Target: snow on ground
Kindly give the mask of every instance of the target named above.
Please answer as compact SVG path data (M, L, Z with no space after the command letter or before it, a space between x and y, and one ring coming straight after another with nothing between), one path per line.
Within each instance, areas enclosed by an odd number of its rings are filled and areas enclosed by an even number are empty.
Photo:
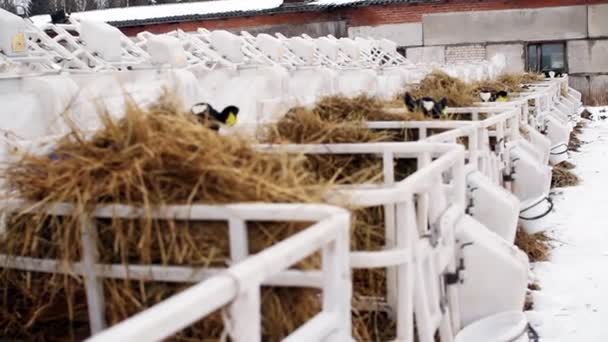
M581 184L575 187L559 189L562 193L555 196L555 211L544 219L548 234L556 240L549 261L533 264L533 270L542 289L534 293L534 311L527 312L532 325L539 332L542 342L608 341L608 120L601 120L600 116L608 116L608 106L605 112L599 113L599 108L591 109L597 121L589 122L580 138L584 143L579 152L571 154L572 162L578 166L574 171L581 179Z
M164 4L145 6L137 6L122 8L114 8L73 13L73 18L98 21L111 22L149 19L171 17L214 14L243 11L262 10L276 8L282 5L283 0L223 0L219 1L208 1L185 3ZM40 25L50 22L50 15L40 15L31 17L36 25Z

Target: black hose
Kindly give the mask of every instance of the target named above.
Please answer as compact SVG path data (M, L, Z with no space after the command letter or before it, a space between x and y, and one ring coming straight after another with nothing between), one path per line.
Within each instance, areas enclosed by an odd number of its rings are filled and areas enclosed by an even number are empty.
M528 337L530 342L539 342L539 335L537 331L536 331L529 323L527 327L527 331Z
M551 155L559 155L566 154L568 151L567 145L566 144L562 144L558 146L563 146L567 148L564 151L555 153L554 152L550 152ZM556 147L558 147L557 145Z
M543 202L541 201L547 200L549 203L549 207L546 212L543 213L534 217L528 218L522 217L521 215L518 217L522 220L529 221L540 219L546 216L553 210L554 204L551 198L547 197L542 199L533 205L527 208L520 212L520 214L536 206L541 203Z

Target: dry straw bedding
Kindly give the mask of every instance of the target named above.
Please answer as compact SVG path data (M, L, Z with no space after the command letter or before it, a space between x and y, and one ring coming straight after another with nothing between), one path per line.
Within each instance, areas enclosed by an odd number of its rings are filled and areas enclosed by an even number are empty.
M413 89L412 94L415 98L419 98L427 96L438 100L443 97L447 98L449 107L469 107L480 101L479 93L483 91L496 91L505 90L510 94L520 92L523 90L521 86L523 84L536 82L542 80L544 76L527 73L507 73L499 75L495 80L487 80L470 83L466 83L441 71L434 71L425 77L418 86Z
M309 171L305 157L255 152L248 141L238 138L222 136L196 123L187 115L159 108L148 113L131 105L124 120L114 122L106 118L104 127L88 140L77 131L59 141L54 152L60 159L54 161L46 156L27 155L7 168L4 178L12 195L33 201L41 207L54 202L74 203L80 211L89 212L96 204L113 203L140 205L149 213L158 205L199 203L218 204L241 202L289 202L308 203L321 201L330 184ZM139 220L98 220L100 261L109 263L152 264L226 267L228 260L228 237L225 224L216 222L186 222L156 221L145 217ZM86 309L81 277L74 275L47 275L4 270L0 276L1 300L0 310L1 334L29 340L82 339L88 331ZM81 258L79 228L76 216L63 218L39 215L13 215L5 237L0 243L0 251L6 254L59 259L68 263ZM288 297L284 288L263 291L264 333L266 340L275 340L293 330L319 310L317 292L310 290L291 291ZM115 323L177 292L188 284L168 284L105 279L106 317L109 323ZM250 249L254 253L301 230L303 225L254 222L249 227ZM181 340L218 337L222 326L220 316L216 314L183 332L175 338ZM297 266L303 268L317 267L318 259L312 258Z
M517 231L516 236L515 245L519 247L523 251L526 253L530 261L533 262L546 261L548 258L551 246L550 245L551 239L543 232L532 234L526 233L520 226Z
M287 202L308 203L321 202L332 185L381 181L381 159L366 157L356 160L337 157L324 158L256 152L249 141L235 137L221 136L166 104L147 111L130 105L124 119L116 122L104 117L104 127L91 138L85 138L81 132L75 131L58 142L54 149L55 161L44 155L25 155L6 169L5 180L11 195L33 201L40 207L56 202L74 203L80 212L89 212L98 204L120 203L143 206L148 214L158 205L199 203L218 204L241 202ZM180 222L151 220L147 216L138 220L98 220L100 258L102 263L184 265L206 267L226 267L229 258L227 226L217 222ZM88 335L88 322L82 278L76 275L51 275L4 269L0 275L1 300L0 309L1 334L29 340L80 340ZM0 253L41 258L57 258L68 264L81 259L79 226L76 216L62 218L41 214L19 214L11 216L6 236L0 243ZM320 310L317 290L265 289L262 294L264 340L273 341L280 339ZM114 324L168 297L190 285L124 280L104 280L107 321ZM382 207L355 211L352 239L353 250L378 250L384 247L384 228ZM392 336L391 321L381 312L355 311L352 334L361 340L386 340ZM256 252L293 234L304 227L299 224L254 222L249 225L250 251ZM355 297L384 297L385 277L383 270L354 273ZM220 314L216 313L175 336L175 340L218 339L223 326ZM385 132L363 133L364 127L360 126L344 137L344 141L381 141L390 135ZM301 268L318 268L318 258L311 258L297 265ZM415 165L403 164L403 177L415 170Z
M574 167L574 165L567 162L563 162L553 167L552 172L551 186L554 188L558 188L578 185L580 181L579 177L571 171Z

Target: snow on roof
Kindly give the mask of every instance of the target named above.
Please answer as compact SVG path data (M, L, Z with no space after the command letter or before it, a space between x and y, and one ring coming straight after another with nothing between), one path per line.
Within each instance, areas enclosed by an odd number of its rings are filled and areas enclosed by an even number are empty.
M71 13L73 18L107 22L119 22L128 21L147 20L159 18L191 16L218 14L232 12L242 12L273 9L282 5L283 0L222 0L220 1L206 1L187 3L165 4L145 6L138 6L123 8L114 8L99 10ZM35 24L39 25L51 22L50 15L39 15L31 17Z
M342 5L367 1L368 0L316 0L310 4L322 6L335 5Z

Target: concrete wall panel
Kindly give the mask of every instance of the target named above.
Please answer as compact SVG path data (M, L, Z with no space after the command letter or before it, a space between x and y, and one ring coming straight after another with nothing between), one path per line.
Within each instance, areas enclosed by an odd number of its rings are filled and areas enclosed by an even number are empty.
M422 47L408 48L406 51L406 57L414 63L422 63L420 62L428 63L445 63L445 48L442 46L437 46L433 47Z
M568 54L568 64L570 73L604 73L608 72L608 39L602 40L589 40L569 41L567 46Z
M522 72L525 70L524 55L524 44L490 44L492 45L487 45L486 50L487 59L489 60L493 57L498 54L503 54L506 58L506 72Z
M588 29L590 37L608 37L608 4L604 4L602 5L598 5L588 6Z
M589 96L590 92L590 83L588 78L583 76L569 76L569 85L573 88L577 90L582 93L583 96L585 97Z
M391 24L375 26L361 26L349 27L348 30L349 37L371 37L377 39L385 38L394 41L399 46L418 46L422 45L422 23L404 23L402 24Z
M608 100L608 75L598 75L591 77L590 87L590 91L591 95L599 98L604 99L604 101Z
M459 12L423 15L424 45L461 44L465 43L552 40L585 38L587 34L587 6L569 6L565 7L495 11Z

